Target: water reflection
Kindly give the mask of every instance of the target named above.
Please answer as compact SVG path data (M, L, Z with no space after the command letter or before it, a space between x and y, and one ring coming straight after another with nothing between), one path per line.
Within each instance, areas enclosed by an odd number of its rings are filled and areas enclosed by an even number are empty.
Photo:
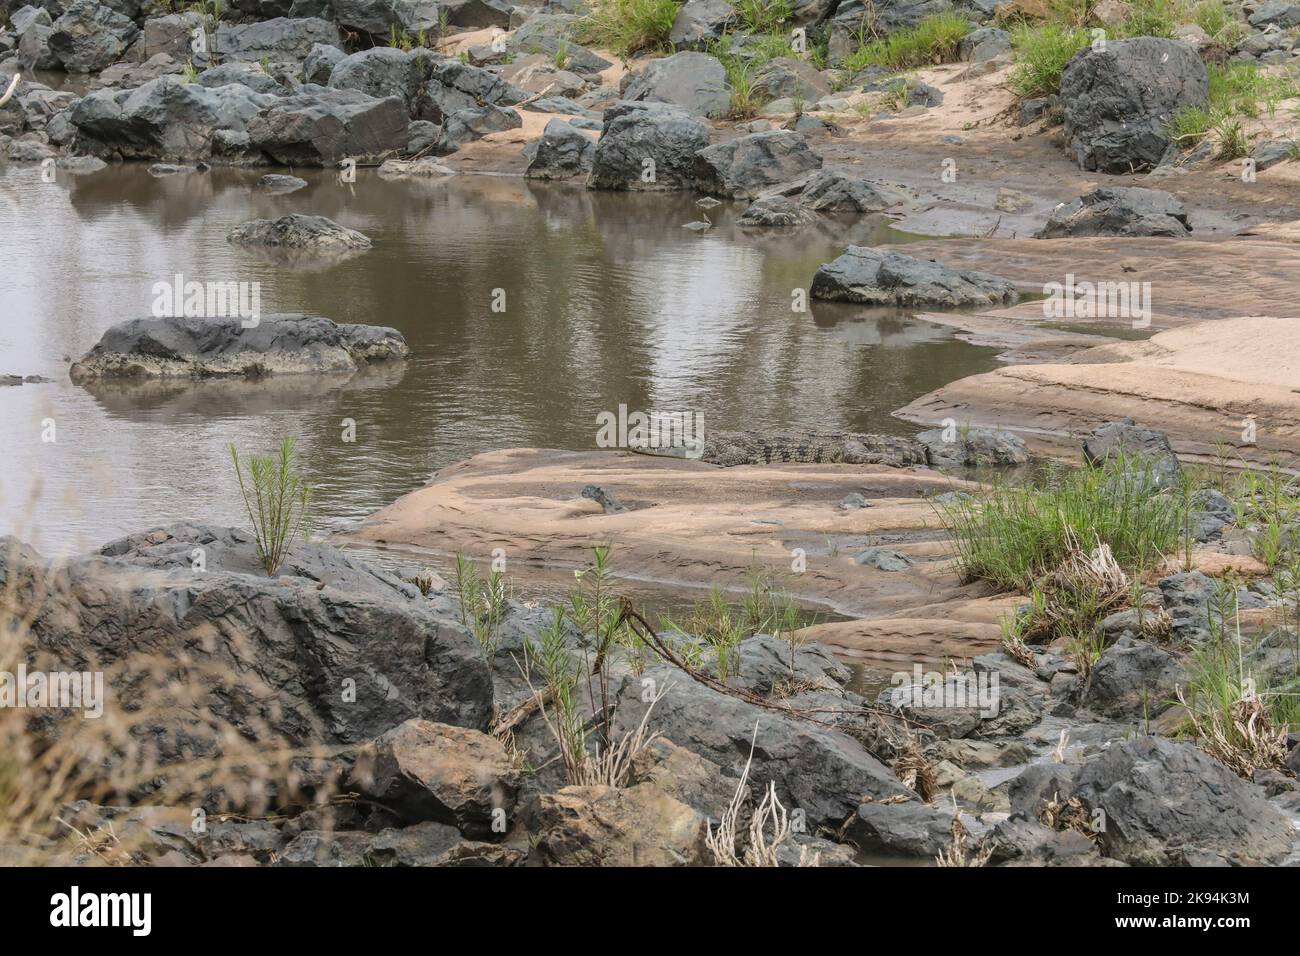
M597 412L618 407L700 411L707 429L815 427L908 432L889 412L954 378L994 367L993 350L972 347L929 324L850 306L813 303L809 312L792 311L792 293L847 244L900 239L880 219L828 219L794 236L736 228L740 205L711 210L714 227L702 235L680 227L700 213L688 195L628 196L502 177L385 181L364 170L351 188L318 171L296 171L310 186L283 196L257 190L262 170L231 170L153 179L137 163L43 185L36 167L0 169L0 254L6 264L0 298L0 372L47 374L56 384L0 388L0 436L9 459L0 477L0 532L21 527L33 481L43 485L35 520L42 545L56 549L86 547L152 523L188 517L227 522L241 519L225 446L261 449L293 433L318 486L320 525L342 527L424 482L432 471L483 450L515 445L592 448ZM112 322L149 314L153 284L178 274L197 280L261 282L262 310L316 312L341 321L391 325L403 331L414 353L401 369L349 379L78 388L67 382L67 359L79 357ZM225 234L244 221L296 211L324 215L372 237L374 249L342 261L287 263L227 244ZM41 422L57 422L57 442L41 442ZM357 422L356 444L342 441L344 417Z

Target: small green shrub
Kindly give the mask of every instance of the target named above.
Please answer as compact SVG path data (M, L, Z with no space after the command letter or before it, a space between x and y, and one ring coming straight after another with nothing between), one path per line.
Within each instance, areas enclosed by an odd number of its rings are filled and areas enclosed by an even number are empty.
M255 535L259 557L268 575L275 575L294 540L306 529L313 488L298 472L294 458L295 439L287 438L281 442L278 453L248 457L247 478L236 447L230 445L230 453L241 493Z
M1097 543L1108 545L1120 567L1129 572L1145 568L1177 545L1183 524L1180 496L1159 491L1154 475L1144 461L1118 456L1095 468L1053 469L1041 484L997 484L975 498L958 500L942 508L940 518L952 538L959 567L967 579L988 581L1005 590L1031 591L1043 576L1055 570L1075 548L1090 549Z
M958 14L948 13L926 18L914 28L896 32L888 36L868 42L845 59L844 68L855 71L871 66L879 66L894 70L914 68L956 60L960 41L971 31L971 23Z
M629 56L641 52L664 52L670 49L669 35L680 5L672 0L597 0L589 17L580 28L580 38L584 43L607 48L621 56Z

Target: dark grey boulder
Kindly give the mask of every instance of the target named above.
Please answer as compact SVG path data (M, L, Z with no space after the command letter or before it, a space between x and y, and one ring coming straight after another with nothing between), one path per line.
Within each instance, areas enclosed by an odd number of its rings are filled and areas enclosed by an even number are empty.
M1211 618L1230 612L1231 593L1222 591L1218 583L1200 571L1174 573L1160 579L1158 583L1162 602L1171 620L1170 634L1174 640L1186 643L1196 642L1209 637Z
M542 136L535 145L525 173L528 178L541 179L566 179L588 174L593 166L596 149L596 142L588 135L561 119L553 119L547 123Z
M822 212L877 212L892 204L871 184L864 180L853 178L840 173L822 170L808 178L799 194L800 203L811 209Z
M960 58L964 61L980 63L1011 52L1012 47L1010 34L1006 31L995 27L982 27L969 32L960 42L958 50Z
M256 92L275 95L283 95L291 92L276 79L267 73L259 63L245 62L232 62L213 67L203 71L193 81L206 88L216 88L233 84L242 85Z
M1018 295L1011 281L983 272L954 270L933 261L918 259L898 253L850 245L842 256L818 269L810 288L810 296L818 299L848 301L884 306L934 306L947 307L999 305L1016 302Z
M683 190L695 188L695 154L709 145L708 128L703 122L677 107L656 103L633 103L621 102L605 111L601 137L597 143L588 188L619 190Z
M642 101L672 104L695 116L706 117L722 117L730 110L730 94L727 88L726 70L717 58L707 54L693 51L685 51L666 58L650 61L642 71L633 77L624 90L623 98L628 101Z
M87 94L71 110L71 120L83 151L102 156L179 161L226 159L240 162L249 159L248 125L277 99L271 95L257 93L239 83L213 89L166 75L132 90L101 90Z
M343 50L333 45L316 43L304 59L302 77L304 83L309 83L323 86L328 85L333 69L346 55Z
M562 51L568 60L567 69L579 74L588 75L598 74L615 64L579 44L579 34L585 18L574 14L542 12L531 15L507 40L507 52L515 56L542 53L553 60Z
M1132 462L1134 470L1142 473L1156 488L1174 488L1180 484L1182 477L1181 466L1165 433L1137 425L1131 417L1099 426L1085 437L1082 448L1085 461L1095 466L1121 455Z
M830 93L830 87L818 69L810 63L789 57L778 57L767 62L756 71L752 83L752 92L763 102L781 99L800 99L806 102L816 102Z
M859 807L864 796L877 800L911 794L895 776L850 735L757 706L699 684L671 667L651 666L642 675L626 677L619 692L615 724L619 735L638 726L648 705L642 700L645 679L668 689L651 715L651 727L669 740L719 765L726 772L737 777L749 756L757 720L758 734L749 778L758 791L773 781L784 804L803 810L809 831L821 826L836 828Z
M1070 203L1058 206L1043 229L1036 234L1037 239L1081 236L1117 236L1184 237L1192 231L1184 204L1175 197L1162 191L1135 187L1101 187Z
M379 99L351 90L323 90L273 100L248 122L247 132L250 148L284 165L322 166L335 163L346 157L361 160L401 151L408 138L409 119L401 101L394 97Z
M49 48L68 72L79 73L97 72L117 61L140 33L132 20L93 0L75 0L54 23L49 39Z
M173 569L135 565L129 547L113 558L99 555L71 559L56 568L32 549L10 539L0 549L0 582L23 602L39 602L44 612L31 622L29 636L36 649L65 670L106 670L108 706L116 706L115 694L129 701L129 687L114 685L117 665L145 657L179 680L194 679L203 705L219 725L255 740L268 731L292 745L360 743L374 738L413 716L483 731L492 715L491 682L481 648L465 628L414 600L320 585L308 579L196 567L194 551L208 537L201 531ZM211 756L216 741L184 732L193 720L189 707L170 708L159 702L142 728L165 763ZM344 691L355 681L355 697Z
M748 134L701 150L695 157L695 177L697 189L709 194L739 198L755 198L769 188L821 168L822 158L811 149L802 135L785 129Z
M882 803L868 802L861 804L849 827L848 834L863 852L888 856L933 858L951 845L952 813L915 800L898 803Z
M837 5L826 3L813 15L819 21L833 10L833 15L829 22L828 44L830 61L835 64L859 48L864 34L887 36L893 33L918 26L924 19L952 10L951 0L843 0ZM804 0L805 3L817 3L817 0Z
M146 58L165 53L182 63L188 57L197 68L207 62L207 57L193 51L194 31L203 27L203 17L195 11L186 12L147 18L144 22L142 32L143 51Z
M1060 95L1064 110L1066 138L1078 164L1084 169L1112 173L1126 173L1151 169L1160 163L1171 141L1166 129L1175 114L1187 107L1205 107L1208 96L1208 74L1204 64L1192 48L1178 41L1148 36L1107 42L1103 48L1086 47L1071 60L1062 73Z
M1015 815L1008 819L1001 821L979 842L979 852L988 854L987 866L1067 866L1071 867L1090 866L1123 865L1118 862L1100 856L1094 842L1086 835L1076 830L1052 830L1037 820Z
M1187 683L1187 673L1179 657L1152 643L1127 635L1105 650L1094 665L1084 689L1082 703L1094 712L1111 717L1130 717L1141 719L1158 715L1176 703L1176 690Z
M334 251L367 249L371 247L371 240L360 232L342 226L325 217L293 213L274 220L266 219L251 220L237 227L227 235L227 241L235 244L301 250Z
M1079 767L1050 761L1032 763L1009 782L1008 793L1010 809L1013 814L1019 814L1037 821L1045 805L1051 801L1065 802L1072 796Z
M980 428L969 428L964 430L933 429L920 433L916 438L928 449L930 464L935 467L991 466L998 467L1011 467L1026 464L1030 458L1024 441L1013 433L998 429Z
M726 0L688 0L678 10L669 35L669 41L678 49L700 47L723 36L738 18L735 8Z
M466 144L494 132L520 128L523 120L515 109L490 106L460 109L447 116L432 150L437 155L447 155L456 151Z
M1283 0L1267 0L1255 6L1247 18L1251 25L1258 28L1274 25L1283 29L1287 29L1300 25L1300 6Z
M237 24L219 23L215 35L215 46L225 60L260 61L265 59L277 63L291 62L296 66L306 58L317 43L342 47L342 39L338 27L324 19L277 17L266 21Z
M1258 865L1279 863L1290 851L1296 836L1289 820L1267 801L1261 788L1240 778L1192 744L1148 736L1115 742L1080 767L1073 794L1089 809L1100 809L1105 815L1099 838L1103 853L1133 865L1154 866L1223 865Z
M1257 171L1263 171L1282 162L1297 158L1297 145L1294 140L1286 139L1265 141L1258 144L1252 149L1250 156L1254 163Z
M123 378L257 377L279 373L353 372L366 363L403 358L410 352L400 333L390 327L337 324L323 317L298 314L276 314L261 317L255 326L245 327L239 318L176 317L129 320L110 327L91 350L70 367L73 382Z

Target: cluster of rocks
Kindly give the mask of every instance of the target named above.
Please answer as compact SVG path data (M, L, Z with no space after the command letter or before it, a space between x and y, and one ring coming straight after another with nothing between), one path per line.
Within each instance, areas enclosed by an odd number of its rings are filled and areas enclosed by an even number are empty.
M518 663L553 622L545 608L508 602L493 641L481 644L463 624L453 591L440 585L422 590L332 547L302 543L291 549L275 577L265 576L253 536L234 529L182 523L129 536L57 566L26 545L8 539L0 550L0 585L43 605L30 634L36 652L65 670L106 667L110 684L136 654L180 680L202 665L238 676L242 692L198 682L217 724L253 740L268 736L315 755L297 766L309 798L271 790L272 814L215 818L205 829L191 827L192 811L149 801L67 805L60 814L85 833L109 828L135 864L324 866L707 865L714 862L703 837L741 789L747 815L770 785L798 822L778 860L788 866L815 855L822 865L855 865L861 853L927 859L950 847L954 803L988 865L1201 865L1279 863L1294 852L1291 822L1300 794L1286 774L1243 780L1191 744L1161 736L1164 694L1185 676L1175 647L1196 638L1186 629L1159 645L1130 621L1104 621L1116 638L1084 680L1062 655L1040 652L1031 668L997 653L974 659L974 673L1000 678L997 707L934 705L887 690L871 700L850 689L850 672L824 647L753 634L735 649L722 692L669 665L639 662L616 651L608 673L610 724L616 737L646 725L659 736L638 754L618 786L570 784L543 716L515 709L535 693ZM158 748L158 783L218 746L196 735L169 733L194 715L188 706L149 713L146 745ZM925 797L892 768L903 755L891 713L907 719L930 770ZM1170 613L1193 617L1203 583L1172 575L1156 589ZM588 637L566 622L557 652L576 665L591 658ZM89 844L48 842L37 848L51 860L86 862ZM200 808L223 797L199 783L188 799ZM1066 725L1077 743L1045 760ZM509 734L491 733L494 716L515 715ZM1138 717L1157 732L1129 733ZM5 846L5 858L32 847Z

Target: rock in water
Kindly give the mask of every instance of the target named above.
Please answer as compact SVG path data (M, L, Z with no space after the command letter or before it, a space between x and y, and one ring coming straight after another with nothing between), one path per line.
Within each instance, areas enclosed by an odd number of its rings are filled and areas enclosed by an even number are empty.
M737 225L776 228L786 228L799 227L817 222L816 216L794 200L781 196L758 199L737 219Z
M264 315L256 325L246 328L240 318L174 317L130 320L110 327L92 349L70 368L73 383L121 378L254 377L271 374L353 372L367 363L407 357L409 350L400 332L392 328L354 324L340 325L322 317L299 314Z
M1014 286L1009 280L985 272L953 270L932 260L923 260L897 253L850 245L842 256L818 269L810 288L811 297L819 299L858 302L871 305L904 307L923 306L953 307L1010 304L1019 298Z
M1044 228L1036 234L1037 239L1080 236L1127 236L1184 237L1192 231L1184 204L1167 192L1135 187L1101 187L1077 200L1056 208Z
M695 188L695 154L709 145L708 128L704 123L677 107L656 103L633 103L621 102L605 110L602 134L596 146L588 187L595 189L624 190L685 190Z
M1187 107L1204 107L1208 99L1208 72L1194 49L1179 41L1150 37L1108 41L1101 50L1089 46L1074 56L1061 75L1060 97L1064 108L1065 136L1081 168L1119 174L1149 169L1158 165L1172 141L1165 130L1175 114Z
M702 150L695 156L695 177L698 190L711 194L741 198L754 198L767 189L821 168L823 159L809 148L803 136L792 131L777 130L750 134Z
M228 241L236 244L300 250L307 249L325 252L367 249L371 247L371 240L360 232L343 227L327 218L294 213L274 220L265 219L253 220L243 224L230 232L227 237Z

